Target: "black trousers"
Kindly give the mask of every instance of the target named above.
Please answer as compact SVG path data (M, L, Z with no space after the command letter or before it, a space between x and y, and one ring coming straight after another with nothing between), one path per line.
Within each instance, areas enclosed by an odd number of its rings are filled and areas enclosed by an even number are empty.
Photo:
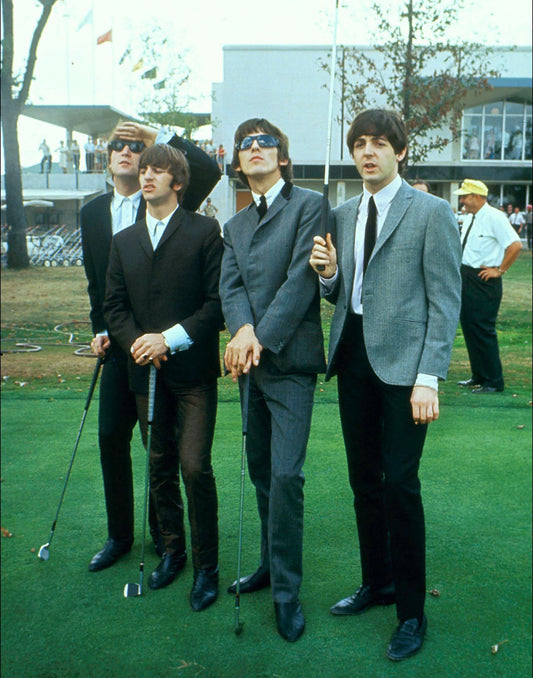
M135 394L129 390L127 367L127 358L118 350L114 350L103 365L100 386L99 419L99 437L100 455L103 477L109 537L113 539L132 543L134 535L134 501L131 450L131 442L133 430L137 421ZM154 509L150 506L149 521L152 534L157 530L157 521Z
M424 516L418 471L427 429L426 425L415 425L412 418L410 399L412 387L388 385L378 378L369 363L364 343L361 316L351 315L347 322L337 358L338 388L341 422L346 450L350 485L353 491L360 550L363 584L375 587L381 587L393 581L395 585L397 613L400 620L422 617L425 597L425 533Z
M216 484L211 461L211 453L217 409L217 383L195 386L169 386L162 377L157 379L150 456L150 496L154 506L162 540L166 551L182 553L186 551L184 524L184 506L180 488L180 469L186 491L194 568L201 569L215 567L218 563L218 529ZM143 438L146 445L148 396L137 394L137 410Z
M496 326L497 317L502 297L503 289L501 278L492 278L486 281L482 280L478 275L480 270L462 265L461 269L462 283L462 302L460 318L462 329L471 366L473 380L477 383L503 390L504 386L503 370L500 358Z

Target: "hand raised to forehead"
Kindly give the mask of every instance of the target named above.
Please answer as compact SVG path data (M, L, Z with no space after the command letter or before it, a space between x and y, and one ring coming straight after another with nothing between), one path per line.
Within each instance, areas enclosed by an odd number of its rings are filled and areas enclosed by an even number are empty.
M125 122L116 127L115 135L121 139L128 141L143 141L146 147L154 144L157 136L157 129L139 123L131 122Z

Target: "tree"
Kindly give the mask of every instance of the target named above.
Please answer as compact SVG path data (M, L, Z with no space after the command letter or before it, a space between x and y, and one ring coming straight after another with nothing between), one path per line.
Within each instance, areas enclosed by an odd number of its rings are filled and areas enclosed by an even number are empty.
M148 123L161 126L181 127L185 129L185 136L190 137L192 130L199 125L195 116L184 111L191 101L187 87L190 70L186 62L186 56L162 27L153 20L151 25L130 43L126 51L128 55L134 55L137 60L133 66L132 85L132 93L139 103L137 106L139 115Z
M440 150L457 138L460 132L461 114L466 96L490 89L489 78L498 76L497 72L489 66L490 48L479 43L466 41L459 44L452 42L447 36L450 27L458 24L462 4L456 0L446 3L441 0L407 0L404 11L399 18L392 14L388 5L373 3L372 10L378 22L374 57L356 47L343 47L340 51L338 77L341 82L343 111L353 117L363 109L383 104L400 112L407 125L410 140L409 153L412 164L424 161L431 150ZM451 135L441 135L438 130L444 128L450 129Z
M10 226L8 237L8 268L27 268L29 264L26 242L27 223L23 205L22 181L18 135L18 120L28 98L36 62L39 42L56 0L37 0L43 9L33 33L24 70L21 76L14 72L13 0L2 0L3 33L2 38L1 119L3 138L5 174L5 189L7 213L7 222Z

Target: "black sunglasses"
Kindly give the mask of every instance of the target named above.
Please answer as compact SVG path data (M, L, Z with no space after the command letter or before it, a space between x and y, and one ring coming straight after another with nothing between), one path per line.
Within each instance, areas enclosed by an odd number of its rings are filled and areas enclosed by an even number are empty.
M108 147L111 151L115 151L119 152L123 150L127 145L132 153L140 153L144 150L145 146L144 142L140 141L127 141L120 139L116 139L109 142Z
M270 148L279 146L279 140L276 138L268 134L260 134L253 136L247 136L243 138L241 142L236 144L236 150L245 150L250 149L255 141L257 141L258 145L263 148Z

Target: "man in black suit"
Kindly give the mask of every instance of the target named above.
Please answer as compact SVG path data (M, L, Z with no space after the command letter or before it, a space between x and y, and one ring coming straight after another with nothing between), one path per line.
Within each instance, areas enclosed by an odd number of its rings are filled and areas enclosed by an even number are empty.
M109 167L114 179L114 191L97 197L81 209L81 227L84 261L91 307L90 315L94 336L91 345L96 356L108 356L102 371L99 412L99 441L108 526L108 538L103 549L94 556L89 565L89 571L99 571L114 564L120 556L129 551L133 542L133 487L130 445L133 429L137 420L135 397L129 390L127 372L127 357L108 331L102 308L105 294L106 274L112 235L144 217L147 206L141 194L138 173L138 164L141 151L155 142L157 131L147 126L127 122L119 125L111 135L109 142ZM190 181L182 202L183 208L195 211L220 179L218 164L194 144L175 135L170 138L169 143L182 151L187 158L190 170ZM158 553L163 554L158 542L157 523L152 507L150 513L150 528Z
M147 385L148 367L151 362L158 368L150 460L150 488L164 549L161 561L149 578L149 587L158 589L170 584L186 563L183 504L179 482L180 467L187 495L194 570L194 581L190 599L192 610L200 611L215 601L218 590L218 544L216 487L211 462L211 451L217 407L217 378L220 374L218 335L222 321L218 285L223 244L218 221L184 210L178 206L188 182L188 167L184 155L166 144L157 144L143 152L139 162L141 188L147 204L146 218L114 236L111 248L104 311L110 331L128 357L128 370L131 390L135 392L139 422L145 441L147 436Z

